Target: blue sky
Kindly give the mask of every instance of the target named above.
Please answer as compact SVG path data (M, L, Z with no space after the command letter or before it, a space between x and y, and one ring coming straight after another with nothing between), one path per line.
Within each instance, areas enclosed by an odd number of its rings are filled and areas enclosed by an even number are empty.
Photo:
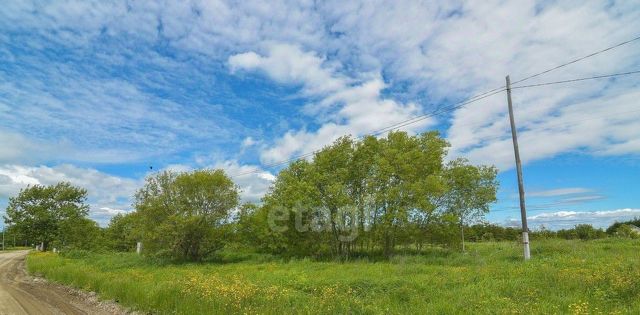
M4 209L8 198L29 184L49 184L66 179L89 190L92 217L103 224L114 214L131 210L130 199L150 168L184 170L207 167L224 168L230 175L252 171L250 175L235 177L246 201L259 201L278 171L265 165L318 149L343 134L361 135L455 103L483 91L503 85L507 73L515 80L640 35L640 5L635 1L522 1L514 2L488 1L437 2L397 1L353 2L271 1L268 5L258 1L136 1L58 1L48 4L17 0L0 6L0 207ZM532 227L564 228L583 222L601 226L640 215L640 103L640 79L638 75L513 91ZM499 199L487 219L506 226L519 224L517 191L504 92L459 109L403 128L411 134L437 128L451 143L450 158L465 156L475 163L496 165L501 171ZM526 82L537 83L640 69L640 40Z

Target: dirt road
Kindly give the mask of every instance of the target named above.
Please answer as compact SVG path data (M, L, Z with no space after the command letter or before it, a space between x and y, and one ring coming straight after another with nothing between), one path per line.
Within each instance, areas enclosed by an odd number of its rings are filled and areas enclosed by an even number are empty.
M64 287L48 283L44 281L36 281L27 275L24 268L25 264L25 257L29 251L12 251L10 252L0 253L0 314L109 314L111 313L96 307L96 306L69 290L65 290Z

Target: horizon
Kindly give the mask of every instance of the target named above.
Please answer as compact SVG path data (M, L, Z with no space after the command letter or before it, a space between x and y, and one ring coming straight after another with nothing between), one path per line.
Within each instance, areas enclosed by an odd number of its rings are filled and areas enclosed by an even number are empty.
M204 168L222 168L228 173L241 189L243 202L257 202L265 193L282 166L269 166L314 151L344 135L357 137L420 117L426 117L398 128L412 134L436 129L450 143L449 158L465 157L475 164L495 165L499 170L498 200L485 219L503 226L520 226L520 214L514 157L504 92L478 99L473 96L504 85L506 74L515 82L579 58L586 58L528 80L513 92L530 228L564 229L583 223L606 229L611 223L640 217L640 121L640 73L565 83L561 81L640 71L640 6L629 3L499 3L495 1L461 4L384 1L374 5L332 2L317 4L195 3L168 2L165 7L150 3L59 2L45 5L23 1L4 4L0 11L0 191L0 216L4 213L9 198L28 185L68 181L89 190L90 217L104 227L113 214L131 212L131 197L151 171L185 171Z

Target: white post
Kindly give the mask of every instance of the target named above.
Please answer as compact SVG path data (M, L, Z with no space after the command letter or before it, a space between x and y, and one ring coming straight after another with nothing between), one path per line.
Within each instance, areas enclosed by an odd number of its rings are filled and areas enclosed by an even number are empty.
M142 250L142 242L137 242L136 252L138 255L141 254Z

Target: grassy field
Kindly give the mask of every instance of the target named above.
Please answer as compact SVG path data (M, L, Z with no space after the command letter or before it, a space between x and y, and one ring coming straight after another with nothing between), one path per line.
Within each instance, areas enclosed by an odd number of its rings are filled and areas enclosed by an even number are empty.
M164 314L234 313L241 314L264 313L323 313L406 314L410 313L455 314L468 313L505 314L531 313L542 314L640 314L640 241L605 239L593 241L569 241L557 240L537 241L532 244L533 259L527 263L520 260L520 244L510 242L470 244L468 254L434 249L422 256L398 256L387 262L356 261L347 263L317 262L309 260L267 261L256 258L240 262L209 264L158 265L133 254L89 254L67 259L51 253L31 253L28 258L28 270L58 282L98 292L103 299L114 299L134 309Z

